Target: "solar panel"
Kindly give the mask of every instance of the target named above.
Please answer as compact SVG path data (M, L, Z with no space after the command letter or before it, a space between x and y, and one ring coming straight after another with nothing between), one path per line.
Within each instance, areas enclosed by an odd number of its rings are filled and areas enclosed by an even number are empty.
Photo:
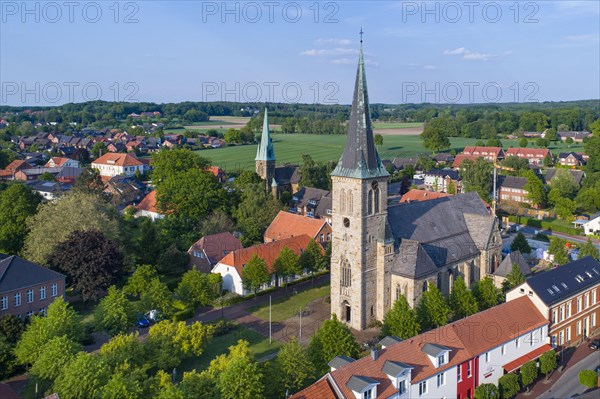
M567 287L566 283L562 282L561 285L564 287L562 288L568 289L568 285Z
M552 285L552 287L558 294L560 291L559 289L556 285Z

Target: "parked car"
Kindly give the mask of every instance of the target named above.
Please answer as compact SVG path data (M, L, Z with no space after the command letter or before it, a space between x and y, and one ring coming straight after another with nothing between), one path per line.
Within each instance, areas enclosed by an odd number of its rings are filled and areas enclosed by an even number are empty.
M150 322L146 316L142 314L141 314L137 316L136 321L136 326L140 327L141 328L147 328L150 324Z
M593 339L589 345L589 348L595 350L600 350L600 339L595 339L594 341Z

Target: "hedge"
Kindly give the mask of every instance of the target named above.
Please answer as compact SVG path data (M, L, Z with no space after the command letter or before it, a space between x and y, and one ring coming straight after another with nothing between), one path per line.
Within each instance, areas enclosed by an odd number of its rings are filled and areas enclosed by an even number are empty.
M510 215L508 218L509 222L515 223L524 224L531 227L540 228L562 233L578 236L581 231L576 228L559 225L551 221L535 219L523 216L519 217L519 216Z

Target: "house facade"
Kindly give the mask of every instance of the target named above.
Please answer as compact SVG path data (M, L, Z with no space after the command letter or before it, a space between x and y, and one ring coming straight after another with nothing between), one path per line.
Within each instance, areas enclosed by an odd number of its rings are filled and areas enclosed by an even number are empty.
M587 235L600 235L600 212L591 215L589 220L583 224L584 232Z
M513 202L531 204L531 200L528 197L529 194L525 187L528 178L511 176L498 176L497 185L499 202Z
M160 219L162 219L166 216L157 208L156 189L147 194L138 205L135 206L136 210L135 217L147 217L154 221Z
M513 156L517 156L515 157L526 159L530 165L543 165L544 160L547 156L551 156L550 150L546 148L509 148L506 153L506 157Z
M121 175L130 176L134 176L138 171L143 174L146 170L146 165L134 156L130 154L112 153L106 153L92 162L91 166L99 171L100 176L107 177L111 177Z
M9 314L22 318L29 317L37 313L45 314L47 308L54 299L65 294L65 282L66 276L44 267L35 264L17 256L8 256L0 254L0 317Z
M461 154L476 158L481 157L490 162L495 162L504 159L505 155L504 150L500 147L490 147L472 146L468 146L464 148Z
M453 192L453 194L460 193L462 190L460 177L458 171L447 169L432 169L424 173L424 183L426 190L431 190L436 192L447 193Z
M404 399L413 398L472 398L478 385L488 383L497 384L500 377L507 373L517 370L528 361L536 359L553 348L547 343L548 322L528 297L518 298L518 303L505 303L447 325L399 342L383 345L381 350L373 350L369 356L356 360L349 358L341 359L337 358L330 362L331 371L316 383L292 396L293 399L310 399L333 398L339 399L384 398Z
M570 153L560 153L558 157L559 164L563 166L574 167L580 166L584 164L585 163L581 155L577 153L573 152L568 152Z
M587 257L536 275L530 278L524 283L505 294L507 302L525 297L529 297L536 307L549 321L549 334L553 347L563 347L575 344L598 331L600 319L600 263L591 257Z

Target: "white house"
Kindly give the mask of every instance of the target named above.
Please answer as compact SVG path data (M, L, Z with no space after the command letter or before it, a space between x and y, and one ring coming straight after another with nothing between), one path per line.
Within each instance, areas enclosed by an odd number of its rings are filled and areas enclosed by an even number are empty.
M64 157L53 157L44 165L47 167L69 167L78 168L81 166L80 165L79 161L72 159Z
M223 289L227 291L234 292L242 296L250 294L248 290L244 289L242 284L243 270L250 259L255 255L265 261L269 273L273 276L271 282L262 287L264 289L268 288L276 284L274 273L274 263L284 246L286 246L299 256L311 240L310 236L304 235L297 236L284 239L237 250L230 252L217 263L212 269L212 273L216 273L221 274L223 281ZM293 276L291 280L295 279L298 276ZM284 282L280 279L279 283Z
M130 176L134 176L137 171L144 173L146 169L146 165L134 156L130 154L114 153L107 153L92 162L91 166L99 171L100 176L111 177L121 175Z
M586 235L600 235L600 212L593 214L587 222L583 224L584 231Z
M163 219L165 215L160 212L156 207L156 191L152 191L145 196L136 207L136 212L134 217L147 217L154 221L158 219Z

